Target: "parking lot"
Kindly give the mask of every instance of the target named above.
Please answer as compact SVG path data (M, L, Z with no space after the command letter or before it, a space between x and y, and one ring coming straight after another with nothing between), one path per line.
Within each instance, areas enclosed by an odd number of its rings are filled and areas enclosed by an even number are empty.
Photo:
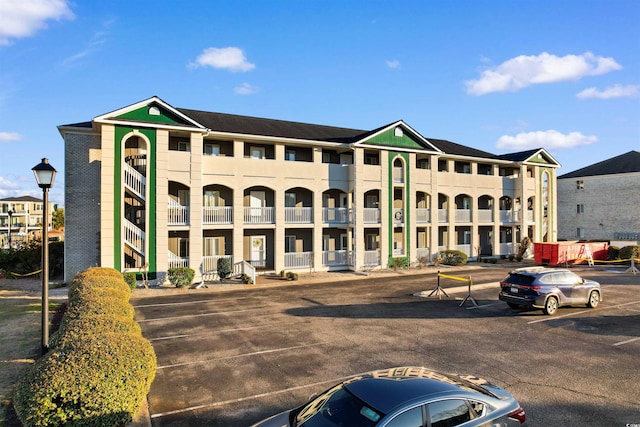
M379 273L357 281L352 274L323 283L281 282L286 286L265 286L261 280L254 287L171 291L158 290L134 294L133 302L144 336L152 342L158 358L158 370L148 398L152 426L247 426L269 415L299 405L318 392L351 375L391 366L418 365L446 372L473 374L489 379L511 392L526 410L528 425L596 425L619 426L640 422L640 277L600 267L575 267L577 274L599 281L603 288L603 300L595 310L584 307L564 308L550 318L538 310L513 310L497 299L499 280L505 277L510 267L466 268L445 273L473 278L472 294L479 306L468 302L460 306L468 290L459 283L442 278L441 284L450 296L415 297L418 292L433 290L437 282L435 269L425 269L416 274Z

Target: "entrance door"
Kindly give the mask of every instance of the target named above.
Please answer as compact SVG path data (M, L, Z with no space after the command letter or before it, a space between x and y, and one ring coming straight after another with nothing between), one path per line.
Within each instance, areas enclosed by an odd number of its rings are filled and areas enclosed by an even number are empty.
M255 267L264 267L266 264L266 236L262 235L258 235L254 236L251 236L251 258L250 256L251 264Z

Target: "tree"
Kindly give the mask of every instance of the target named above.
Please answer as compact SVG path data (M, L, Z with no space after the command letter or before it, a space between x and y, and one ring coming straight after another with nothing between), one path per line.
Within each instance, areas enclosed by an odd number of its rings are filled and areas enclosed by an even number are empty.
M59 230L64 228L64 209L62 208L57 208L52 214L52 223L53 229Z

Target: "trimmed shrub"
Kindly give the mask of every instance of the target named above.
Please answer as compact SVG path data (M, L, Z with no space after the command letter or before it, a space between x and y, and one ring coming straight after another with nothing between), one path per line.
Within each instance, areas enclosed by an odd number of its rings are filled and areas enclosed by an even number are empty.
M141 327L132 319L125 317L113 315L88 315L75 319L71 319L65 316L62 321L58 330L52 336L50 343L50 347L58 347L65 346L73 342L83 339L89 335L108 333L135 334L141 335Z
M227 258L219 258L217 261L217 273L221 281L225 279L231 275L232 271L231 261Z
M136 273L130 272L126 272L128 273L123 273L123 277L126 284L133 290L137 288L137 277Z
M110 427L127 424L132 421L149 389L155 375L156 361L152 346L148 341L136 334L103 333L89 336L64 346L53 349L28 369L18 382L14 396L14 407L24 426L76 426L85 425Z
M636 260L640 259L640 246L634 245L629 245L631 246L626 246L620 249L619 254L619 258L623 260L628 260L632 258L636 259Z
M119 290L127 295L131 295L131 289L124 281L122 277L118 278L106 276L105 277L93 276L91 277L85 277L80 279L77 277L74 279L69 287L68 295L71 300L77 293L86 292L84 291L91 292L98 289L112 289Z
M609 246L607 249L607 260L610 261L614 261L620 259L619 252L620 252L620 248L616 246Z
M81 281L89 277L112 277L121 279L123 278L123 274L113 268L105 267L92 267L79 273L75 276L74 280L79 280Z
M287 271L286 276L289 280L297 281L299 277L297 273L293 272L288 272Z
M191 285L195 276L195 272L193 269L186 267L179 267L175 268L170 268L168 271L168 278L171 284L177 287L186 287Z
M405 268L408 266L408 262L407 258L392 258L391 261L391 266L396 272L398 268Z
M445 250L439 252L439 257L442 264L455 266L464 265L467 263L468 257L465 253L457 250Z
M65 316L70 319L77 319L85 316L104 315L112 315L121 316L133 319L134 315L134 309L130 304L120 299L115 298L111 295L107 294L89 293L84 293L80 296L73 299L74 303L69 303Z

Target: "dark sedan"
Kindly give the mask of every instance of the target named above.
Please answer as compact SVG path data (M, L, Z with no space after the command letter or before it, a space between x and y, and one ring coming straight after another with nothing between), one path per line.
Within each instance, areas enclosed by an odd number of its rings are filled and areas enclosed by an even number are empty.
M516 400L503 388L476 377L444 374L420 367L400 367L376 371L355 377L336 385L298 408L275 415L254 425L253 427L437 427L465 425L465 427L497 425L502 426L521 426L525 421L525 413Z
M594 309L602 299L602 292L599 282L587 280L567 269L557 269L542 267L531 267L513 270L506 279L500 282L501 288L499 299L506 302L511 308L528 307L541 308L545 314L552 315L562 306L583 305Z

